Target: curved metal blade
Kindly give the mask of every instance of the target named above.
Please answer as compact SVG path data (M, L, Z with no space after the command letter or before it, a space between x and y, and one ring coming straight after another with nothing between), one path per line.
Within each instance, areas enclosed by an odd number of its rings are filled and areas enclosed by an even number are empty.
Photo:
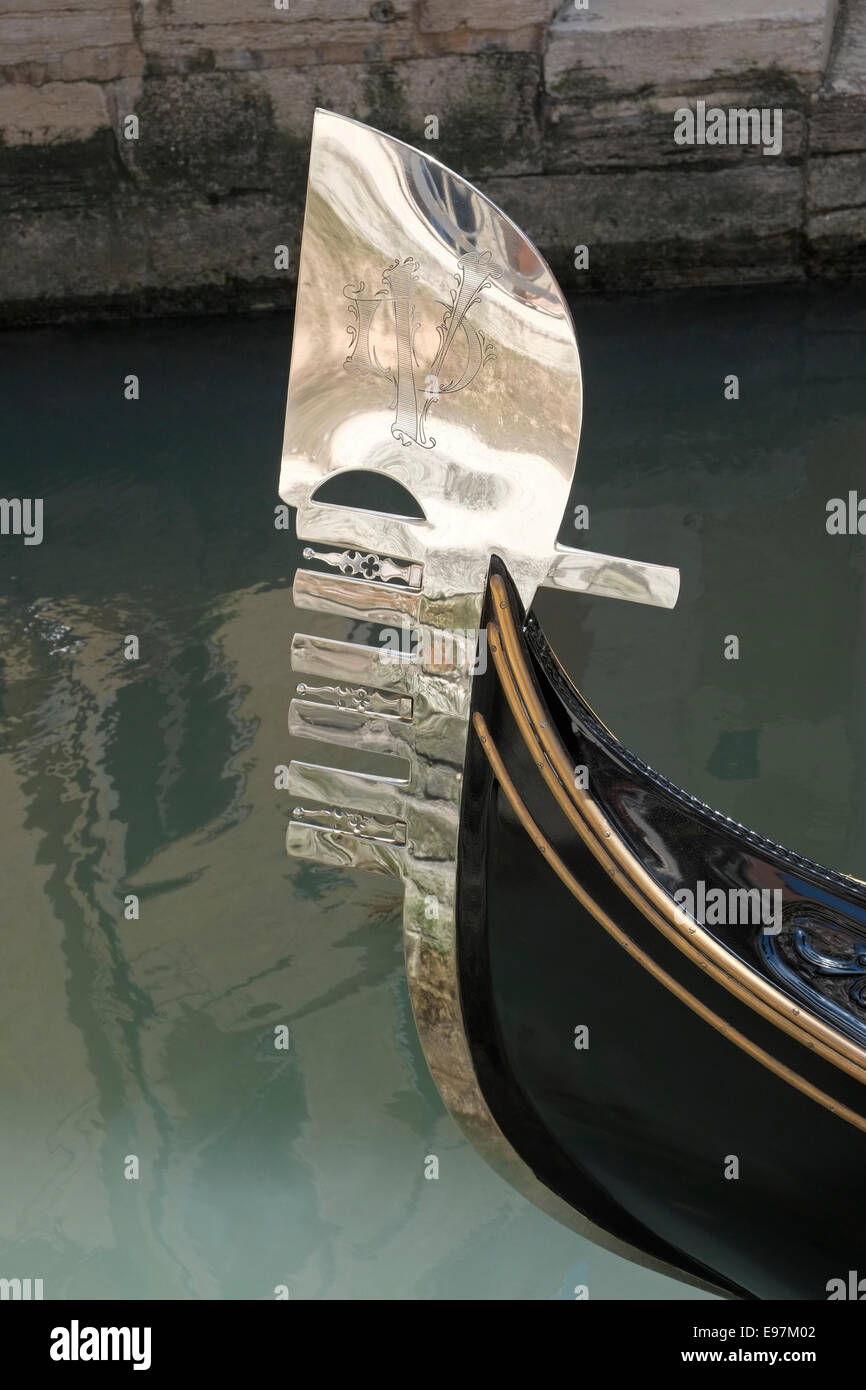
M482 593L491 552L505 559L527 607L547 574L575 467L581 417L580 363L571 313L546 263L520 230L479 191L424 153L349 119L320 110L315 115L288 398L280 494L298 509L298 534L305 539L348 542L425 564L422 609L444 598ZM339 470L381 471L400 482L417 498L427 521L414 522L334 509L309 500L316 487Z

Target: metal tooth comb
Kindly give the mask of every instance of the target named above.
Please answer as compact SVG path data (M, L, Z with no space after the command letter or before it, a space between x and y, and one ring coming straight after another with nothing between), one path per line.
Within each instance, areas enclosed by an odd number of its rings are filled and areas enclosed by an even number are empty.
M295 508L305 563L294 579L297 606L375 623L391 631L376 647L298 633L292 645L292 668L303 678L289 710L290 731L302 737L400 758L400 775L375 777L305 762L290 765L289 854L397 876L405 890L404 935L410 992L425 1053L445 1102L476 1144L513 1176L520 1163L499 1132L479 1091L463 1032L455 969L455 888L462 773L468 733L473 666L485 656L478 629L491 554L503 558L527 609L541 584L672 607L678 591L678 571L561 547L556 538L574 474L581 419L581 370L571 314L547 266L516 226L476 190L430 157L353 121L319 110L314 123L279 495ZM385 475L408 492L424 518L363 511L318 500L316 491L333 476L355 470Z

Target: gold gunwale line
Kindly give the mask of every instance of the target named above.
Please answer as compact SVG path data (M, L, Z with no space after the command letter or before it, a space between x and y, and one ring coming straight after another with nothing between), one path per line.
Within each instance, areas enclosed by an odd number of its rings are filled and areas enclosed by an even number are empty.
M493 648L494 663L499 675L504 661L520 700L517 708L508 700L524 741L532 752L532 743L526 739L526 728L545 756L545 765L535 762L562 809L600 863L610 872L604 853L608 853L623 875L622 889L677 948L700 964L716 981L814 1053L818 1054L866 1085L866 1052L802 1007L795 1004L743 962L732 955L699 924L688 918L679 923L668 894L654 880L630 849L611 828L588 792L573 785L571 770L549 715L543 708L525 664L505 586L498 575L490 583L501 622L488 623L488 645L491 625L501 638L502 649L500 662ZM560 798L560 791L582 822L577 824ZM507 700L509 693L507 682L503 682Z
M866 1074L819 1040L804 1039L795 1022L752 994L746 987L705 957L698 947L675 931L619 865L614 857L596 837L591 827L585 822L549 763L536 760L536 764L545 781L570 823L593 854L625 894L665 937L711 977L764 1017L810 1050L866 1084ZM529 751L543 751L537 734L519 700L519 692L499 646L499 632L495 623L488 624L488 644L510 708Z
M830 1112L866 1133L866 1119L838 1102L766 1052L718 1016L651 959L613 920L582 887L536 824L506 769L482 715L477 712L473 716L473 727L495 777L523 828L559 878L572 894L622 949L654 978L705 1022L767 1069Z

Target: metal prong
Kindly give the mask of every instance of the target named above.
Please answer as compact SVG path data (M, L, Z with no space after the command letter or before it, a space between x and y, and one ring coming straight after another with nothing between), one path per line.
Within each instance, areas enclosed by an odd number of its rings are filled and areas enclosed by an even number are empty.
M301 699L293 699L289 707L289 733L294 736L329 742L343 747L407 758L412 750L406 734L412 729L412 722L319 704Z
M407 844L407 826L405 821L338 806L318 807L308 807L298 804L292 808L292 822L306 825L344 835L349 835L382 843L402 847Z
M321 801L355 807L363 811L384 815L395 819L406 818L406 791L409 784L396 778L387 778L299 761L292 761L289 767L288 789L294 801Z
M293 599L297 607L353 618L361 618L384 625L403 627L406 618L417 624L419 620L419 593L364 580L325 575L305 569L297 569L293 586Z
M407 722L413 718L413 702L411 697L395 692L380 690L366 686L335 684L311 684L302 681L297 687L298 696L335 709L346 709L398 719Z
M546 587L584 592L671 609L675 606L679 594L680 578L678 569L566 547L557 544L555 557L542 584Z
M286 845L287 853L291 856L339 868L353 868L400 878L403 847L317 827L292 820L287 828Z
M291 649L291 667L296 673L336 680L346 680L363 685L370 685L383 689L410 692L410 677L419 664L411 654L396 650L298 633L293 638Z

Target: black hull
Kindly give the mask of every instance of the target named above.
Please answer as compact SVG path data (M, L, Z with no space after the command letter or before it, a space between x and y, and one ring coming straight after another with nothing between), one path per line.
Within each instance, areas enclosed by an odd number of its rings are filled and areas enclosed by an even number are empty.
M740 1297L824 1300L851 1269L866 1272L866 1216L858 1197L866 1159L866 1070L861 1071L860 1042L866 1039L866 1011L858 1000L858 942L866 948L866 890L855 881L822 869L727 821L664 782L615 742L564 678L531 617L527 624L503 568L495 561L492 572L505 587L531 684L548 717L541 726L564 749L572 767L586 768L593 804L630 863L638 862L666 900L684 885L779 891L783 907L779 931L714 924L704 935L731 968L696 959L660 929L655 897L603 863L605 850L588 847L544 781L537 755L506 699L496 639L485 673L476 677L463 795L457 905L457 963L465 1028L481 1092L506 1137L540 1180L585 1217L652 1257ZM632 944L625 949L550 866L554 855L601 912ZM493 769L497 755L540 834L535 844ZM500 596L487 590L485 623L503 621ZM576 1029L588 1029L588 1046L576 1046Z

